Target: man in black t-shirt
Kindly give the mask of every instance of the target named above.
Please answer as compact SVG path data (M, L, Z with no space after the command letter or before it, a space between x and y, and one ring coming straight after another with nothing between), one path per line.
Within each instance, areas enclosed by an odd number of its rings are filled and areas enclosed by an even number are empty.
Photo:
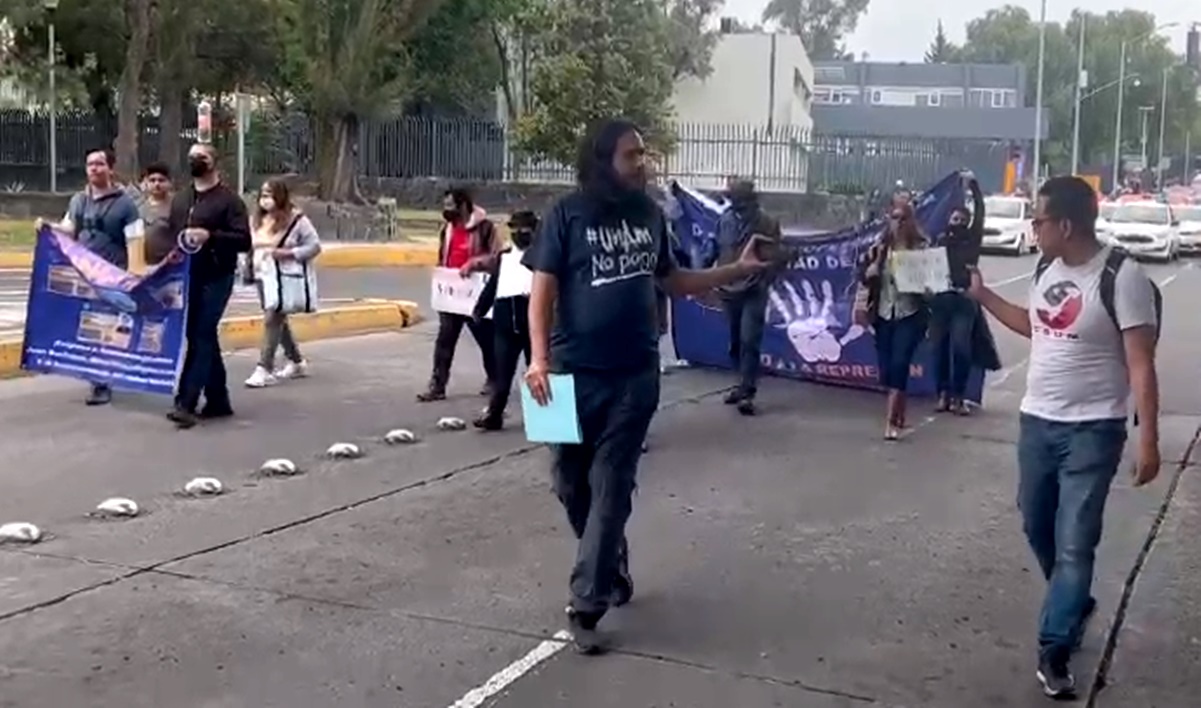
M595 628L609 607L625 604L633 593L624 528L631 513L637 466L648 427L659 402L659 327L656 303L656 282L672 295L698 294L751 275L764 268L752 240L736 263L705 271L680 270L673 259L666 217L646 192L646 149L638 127L621 119L600 124L581 144L576 191L560 200L545 217L539 236L522 261L534 272L529 313L532 360L525 378L534 399L544 405L550 398L548 375L553 372L573 375L582 444L552 446L554 486L580 544L571 578L570 622L577 651L590 654L603 649Z

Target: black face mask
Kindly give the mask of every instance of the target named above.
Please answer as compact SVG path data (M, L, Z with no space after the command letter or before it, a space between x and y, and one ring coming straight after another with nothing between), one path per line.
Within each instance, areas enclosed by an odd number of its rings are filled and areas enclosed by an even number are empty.
M452 210L444 210L442 213L443 219L447 222L454 223L460 220L460 216L459 212Z
M211 171L211 167L205 159L197 157L189 158L189 166L191 175L196 178L200 178L208 175Z
M532 242L533 236L533 232L528 230L523 229L513 231L512 236L512 243L518 248L523 250L529 247Z
M948 233L954 236L958 236L966 233L967 229L967 224L952 224L948 226Z

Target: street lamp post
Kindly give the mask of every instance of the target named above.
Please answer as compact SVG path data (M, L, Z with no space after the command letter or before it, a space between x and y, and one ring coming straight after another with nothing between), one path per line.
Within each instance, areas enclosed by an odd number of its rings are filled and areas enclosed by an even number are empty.
M1163 75L1158 142L1156 171L1156 186L1158 190L1163 190L1163 163L1165 155L1165 148L1164 144L1166 128L1167 100L1169 77L1169 68L1164 68Z
M1087 80L1084 69L1085 35L1087 20L1087 15L1081 14L1080 19L1080 32L1078 42L1078 58L1073 125L1071 173L1075 175L1079 172L1080 134L1082 91L1086 88L1085 84Z
M1115 127L1113 158L1114 162L1112 174L1112 189L1116 191L1120 187L1121 165L1122 120L1124 107L1127 43L1124 39L1120 46L1120 61L1118 85L1118 94Z
M1139 109L1141 124L1141 159L1143 172L1147 170L1148 164L1148 124L1149 114L1155 110L1152 106L1140 106Z
M1042 0L1041 5L1039 35L1036 97L1035 126L1033 157L1034 186L1037 190L1041 177L1041 151L1043 112L1044 73L1045 65L1046 22L1047 0Z
M54 17L60 0L42 0L48 16L48 45L49 131L50 193L57 193L57 121L56 88L56 41Z

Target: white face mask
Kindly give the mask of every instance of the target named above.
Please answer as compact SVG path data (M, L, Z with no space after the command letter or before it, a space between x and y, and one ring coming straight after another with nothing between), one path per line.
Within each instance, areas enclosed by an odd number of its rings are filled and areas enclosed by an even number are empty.
M259 201L259 205L262 210L269 213L274 211L276 206L274 198L269 197L261 197Z

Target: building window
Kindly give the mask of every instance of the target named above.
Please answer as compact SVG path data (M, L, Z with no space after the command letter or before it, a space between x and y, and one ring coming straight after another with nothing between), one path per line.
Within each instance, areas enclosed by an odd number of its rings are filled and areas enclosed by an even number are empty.
M877 89L871 91L871 103L875 105L879 105L883 103L883 96L882 91Z
M1003 91L993 91L991 94L991 106L994 108L1001 108L1005 107L1005 95Z
M941 94L936 92L930 94L928 98L929 105L936 107L941 105Z

